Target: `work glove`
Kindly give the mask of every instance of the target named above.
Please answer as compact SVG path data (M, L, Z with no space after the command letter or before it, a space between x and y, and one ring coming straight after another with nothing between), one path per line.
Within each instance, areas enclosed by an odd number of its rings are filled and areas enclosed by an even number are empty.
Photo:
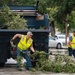
M16 48L16 45L13 44L13 39L11 39L10 42L12 47L15 48Z
M12 44L10 45L14 48L16 48L16 45Z

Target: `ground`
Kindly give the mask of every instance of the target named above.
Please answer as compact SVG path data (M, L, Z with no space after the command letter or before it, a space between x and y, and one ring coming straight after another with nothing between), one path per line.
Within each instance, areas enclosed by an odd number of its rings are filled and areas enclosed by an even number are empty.
M7 63L4 68L0 68L0 75L75 75L75 74L69 74L61 73L57 73L45 72L38 72L40 71L36 72L26 71L18 71L15 65L16 64L11 65L11 64L8 65ZM59 48L60 53L63 52L63 53L67 52L65 51L64 50L67 50L65 49L60 49ZM53 53L56 51L59 51L56 49L51 49L49 50ZM14 60L10 59L11 61L12 62L8 61L8 63L14 62L15 63L17 62L12 61ZM53 50L54 52L52 52ZM63 50L62 51L60 50Z
M38 72L40 71L36 72L26 71L18 71L16 68L12 66L13 67L5 67L0 69L0 75L75 75L75 74L71 74L59 73L54 73L46 72L42 73L44 72Z

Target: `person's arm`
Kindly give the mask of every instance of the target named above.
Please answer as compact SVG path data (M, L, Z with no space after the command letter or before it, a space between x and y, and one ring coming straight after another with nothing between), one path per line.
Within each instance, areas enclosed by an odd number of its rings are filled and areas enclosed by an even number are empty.
M12 37L13 40L17 38L17 37L21 38L22 36L22 34L18 34L14 35L13 39Z
M71 46L69 47L73 47L70 45L72 44L71 40L72 42L72 36L69 37L69 42L67 43Z
M35 50L34 51L33 43L30 47L31 50L34 54Z
M68 44L69 44L72 49L71 43L72 44L70 40L69 40Z
M13 39L14 41L17 37L20 38L22 37L22 34L18 34L14 35L12 39L10 41L11 44L13 44Z

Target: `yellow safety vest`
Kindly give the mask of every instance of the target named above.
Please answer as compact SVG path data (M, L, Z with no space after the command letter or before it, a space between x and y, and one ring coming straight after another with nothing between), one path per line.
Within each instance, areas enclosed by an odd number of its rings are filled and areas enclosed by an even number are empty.
M72 43L75 43L75 36L72 35L72 42L71 40L72 45L71 43L72 48L75 48L75 44ZM69 47L70 47L69 43L68 46Z
M22 35L22 37L19 42L18 44L18 48L22 50L24 50L28 49L31 45L33 41L30 37L27 41L26 43L26 35Z
M75 36L72 36L72 43L75 43ZM75 48L75 44L71 44L72 48Z

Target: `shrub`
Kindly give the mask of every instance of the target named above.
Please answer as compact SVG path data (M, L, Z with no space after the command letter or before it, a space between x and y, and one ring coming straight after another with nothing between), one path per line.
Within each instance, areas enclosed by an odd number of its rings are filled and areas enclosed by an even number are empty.
M41 52L37 51L31 56L34 58L34 59L38 61L35 67L36 70L45 71L54 72L58 73L62 72L69 73L75 73L75 60L71 57L66 55L62 56L64 55L58 55L60 54L55 55L55 59L53 61L50 57L50 59L46 58L50 55L46 53L42 51L43 52L39 51ZM37 56L37 60L36 58ZM47 57L47 55L48 55L48 56Z
M15 12L10 11L9 7L5 5L5 7L4 5L2 9L0 9L0 25L1 27L0 28L4 28L5 27L9 29L27 29L27 25L26 22L27 22L23 17L19 17L22 15L18 14L13 13Z

